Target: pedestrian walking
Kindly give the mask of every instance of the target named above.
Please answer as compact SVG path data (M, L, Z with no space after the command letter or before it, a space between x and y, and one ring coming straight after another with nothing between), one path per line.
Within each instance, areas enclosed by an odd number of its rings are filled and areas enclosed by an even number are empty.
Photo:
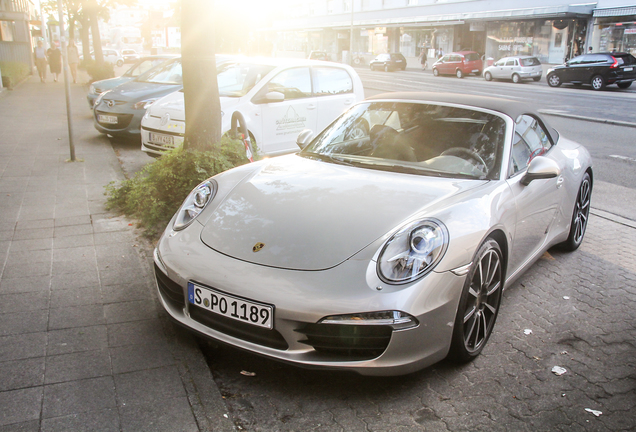
M46 52L43 46L43 42L40 40L38 40L37 45L34 50L34 55L36 67L40 78L42 83L44 83L46 79L46 73L47 59Z
M420 59L421 64L422 66L422 70L426 70L427 68L427 53L425 48L423 48L421 52Z
M62 54L58 47L54 44L47 50L47 56L49 64L50 71L54 77L54 82L57 82L59 74L61 73L61 68Z
M79 61L79 54L78 49L73 39L69 39L69 44L67 48L67 59L68 63L73 79L73 83L77 83L77 69Z

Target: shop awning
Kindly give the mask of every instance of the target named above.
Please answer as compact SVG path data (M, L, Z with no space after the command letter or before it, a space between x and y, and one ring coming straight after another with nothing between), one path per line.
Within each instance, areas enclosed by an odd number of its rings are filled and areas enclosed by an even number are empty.
M593 13L593 17L608 17L623 16L636 15L636 6L628 6L624 7L619 7L607 8L595 9Z
M415 27L444 26L460 24L471 21L495 21L502 20L547 19L585 17L591 17L597 3L585 3L583 4L564 4L551 6L497 10L456 12L439 14L421 14L425 8L413 8L410 14L405 14L403 9L389 9L378 11L370 11L356 12L353 17L353 26L358 27L371 27L378 26L389 27L406 26ZM335 29L351 27L351 14L341 14L339 15L323 16L274 22L273 29L280 31L288 31L298 29L310 30L317 27Z

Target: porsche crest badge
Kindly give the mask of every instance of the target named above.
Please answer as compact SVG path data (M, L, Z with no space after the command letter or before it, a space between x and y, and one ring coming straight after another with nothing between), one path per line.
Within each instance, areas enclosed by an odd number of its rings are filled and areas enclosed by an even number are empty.
M254 251L252 252L258 252L266 245L263 243L259 242L254 245L252 250Z

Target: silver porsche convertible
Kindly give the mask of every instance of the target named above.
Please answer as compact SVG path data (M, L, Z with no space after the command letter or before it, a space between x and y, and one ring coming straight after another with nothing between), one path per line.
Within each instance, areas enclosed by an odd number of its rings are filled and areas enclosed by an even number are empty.
M309 130L299 134L299 153L245 165L208 179L194 189L173 218L155 249L154 262L160 300L172 319L202 335L263 356L305 367L347 369L366 375L393 375L410 373L448 357L461 362L471 361L484 349L495 324L504 290L553 245L573 252L582 242L587 224L593 180L590 155L584 147L559 135L536 113L513 101L495 98L425 93L397 93L378 96L357 104L314 137Z

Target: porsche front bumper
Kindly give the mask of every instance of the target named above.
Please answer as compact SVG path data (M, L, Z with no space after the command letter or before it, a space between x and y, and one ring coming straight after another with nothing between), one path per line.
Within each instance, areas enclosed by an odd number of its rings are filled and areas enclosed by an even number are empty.
M446 358L450 345L455 317L465 277L448 272L430 273L418 281L405 285L387 285L379 280L375 271L375 263L352 258L332 268L319 271L302 271L268 267L235 259L219 253L202 243L200 239L201 225L195 221L189 228L178 232L167 230L155 250L155 266L160 301L171 317L179 323L203 335L227 344L274 359L310 368L348 369L364 375L400 375L416 371ZM221 292L274 306L274 328L270 331L213 314L188 303L188 285L191 281ZM331 324L316 324L323 318L328 316L389 310L397 310L414 316L418 323L415 327L398 330L373 325L341 327L334 332ZM345 338L354 334L376 337L380 332L386 337L381 350L366 350L358 345L335 350L315 345L308 334L315 331L336 335L346 332ZM368 327L379 327L373 330L369 334Z

